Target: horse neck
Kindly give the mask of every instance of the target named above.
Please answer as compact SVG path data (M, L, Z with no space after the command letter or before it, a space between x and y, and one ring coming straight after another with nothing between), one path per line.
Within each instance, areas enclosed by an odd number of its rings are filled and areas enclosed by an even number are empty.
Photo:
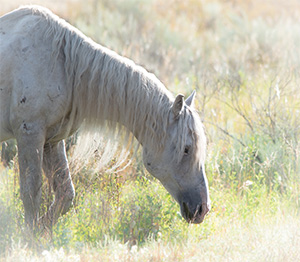
M172 99L171 95L163 85L156 77L127 59L119 56L115 53L104 48L99 48L93 56L85 73L80 77L81 81L78 94L77 104L77 110L82 112L84 120L91 125L102 124L108 121L109 125L114 128L119 124L126 127L137 139L142 145L156 141L161 142L166 132L166 128Z

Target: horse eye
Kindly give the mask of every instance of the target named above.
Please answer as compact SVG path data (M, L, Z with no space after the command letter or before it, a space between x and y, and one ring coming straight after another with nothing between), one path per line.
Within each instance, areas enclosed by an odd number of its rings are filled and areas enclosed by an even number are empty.
M188 155L190 150L190 147L188 146L186 146L184 150L184 155Z

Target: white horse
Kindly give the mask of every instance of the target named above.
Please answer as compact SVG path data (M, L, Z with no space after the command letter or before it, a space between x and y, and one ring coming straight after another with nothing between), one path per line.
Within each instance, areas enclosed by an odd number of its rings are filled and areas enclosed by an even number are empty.
M20 190L25 212L25 222L33 229L41 220L47 223L55 223L58 217L69 209L75 194L67 162L64 139L76 131L83 122L87 126L105 126L113 130L123 127L136 138L143 148L143 161L147 170L158 179L180 205L182 216L190 223L201 223L210 208L210 203L207 180L204 168L206 149L206 138L200 118L193 107L194 93L185 100L181 93L174 99L172 95L155 76L133 62L94 42L75 28L46 9L38 6L28 6L13 11L0 18L0 142L12 138L16 138L18 147L20 178ZM55 199L48 211L43 217L39 218L39 208L41 200L42 172L43 169L55 193Z

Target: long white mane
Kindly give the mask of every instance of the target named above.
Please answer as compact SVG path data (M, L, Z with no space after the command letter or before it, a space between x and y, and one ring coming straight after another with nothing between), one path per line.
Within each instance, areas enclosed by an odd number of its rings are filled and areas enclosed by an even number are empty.
M69 135L82 124L90 130L101 126L103 130L109 130L114 134L119 134L128 145L132 144L131 133L135 136L142 145L151 145L159 150L164 144L172 105L175 98L155 76L133 62L94 42L75 28L46 9L39 7L29 7L22 7L23 15L34 15L40 18L38 25L39 34L43 34L44 38L52 42L52 52L53 67L57 61L63 61L68 88L71 94L71 105L65 109ZM186 134L192 132L197 151L196 157L204 162L206 146L206 141L202 124L198 115L194 110L188 109L180 119L177 132L176 154L179 159L184 150Z

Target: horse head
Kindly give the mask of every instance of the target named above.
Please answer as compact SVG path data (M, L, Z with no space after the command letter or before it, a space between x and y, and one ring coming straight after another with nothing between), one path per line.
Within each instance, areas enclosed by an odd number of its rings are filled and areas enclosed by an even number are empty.
M149 173L156 177L174 198L179 203L182 216L190 223L201 223L210 209L210 203L208 185L204 165L206 146L206 138L200 118L193 108L193 104L195 93L194 91L191 96L185 100L183 95L179 94L170 109L166 134L162 147L159 150L149 144L143 146L143 158L144 164Z

